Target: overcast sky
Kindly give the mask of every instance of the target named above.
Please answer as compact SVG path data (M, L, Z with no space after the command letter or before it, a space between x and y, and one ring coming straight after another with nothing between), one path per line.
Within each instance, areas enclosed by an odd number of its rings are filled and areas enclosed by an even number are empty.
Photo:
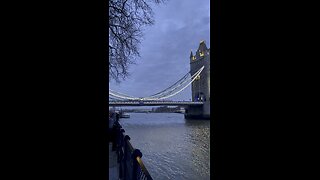
M189 58L191 48L194 54L201 40L204 40L208 48L210 48L210 0L170 0L164 4L158 5L153 8L154 12L155 24L146 28L145 28L143 40L140 45L140 53L141 57L137 60L135 65L131 65L129 69L130 75L126 80L118 84L113 81L109 83L109 88L116 91L137 97L142 97L154 94L168 87L184 76L190 69ZM173 100L191 100L191 88L189 87L177 95L169 98Z

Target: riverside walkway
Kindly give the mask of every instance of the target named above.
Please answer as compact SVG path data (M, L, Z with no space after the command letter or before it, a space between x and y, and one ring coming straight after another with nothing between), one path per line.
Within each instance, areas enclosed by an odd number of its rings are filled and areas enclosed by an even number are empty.
M142 154L139 149L135 149L130 142L130 137L124 133L126 132L119 123L119 117L120 119L119 113L115 112L109 112L109 128L108 132L110 140L108 140L109 146L109 179L112 180L153 180L143 163L141 157L142 159Z
M119 164L117 162L117 155L115 151L112 151L112 143L109 143L109 180L119 180Z

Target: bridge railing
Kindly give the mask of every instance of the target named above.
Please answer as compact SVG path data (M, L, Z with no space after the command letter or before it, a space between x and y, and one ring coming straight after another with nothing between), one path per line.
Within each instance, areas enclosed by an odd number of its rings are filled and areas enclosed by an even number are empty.
M125 131L119 123L117 120L114 124L115 128L116 136L116 146L117 160L119 164L119 179L130 180L153 180L148 171L144 165L142 159L142 154L139 149L135 149L130 142L130 137L127 135L125 135Z

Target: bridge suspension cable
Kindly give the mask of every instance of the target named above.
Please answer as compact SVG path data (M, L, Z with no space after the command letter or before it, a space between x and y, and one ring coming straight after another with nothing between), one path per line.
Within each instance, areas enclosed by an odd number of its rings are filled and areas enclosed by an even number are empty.
M121 93L109 89L109 95L113 98L111 99L122 100L160 100L168 98L173 96L179 93L189 86L196 78L200 75L204 68L204 66L202 66L199 70L190 77L188 79L188 77L190 74L190 72L189 72L184 76L172 85L169 87L157 93L150 96L141 98L135 97Z
M123 93L117 92L113 90L109 89L109 93L111 91L112 94L114 94L125 97L131 98L135 98L135 97L128 95L127 95Z
M167 93L157 97L148 97L143 99L148 100L160 100L168 98L173 96L179 93L189 86L200 74L203 71L204 67L204 66L198 70L195 74L191 76L191 78L185 81L184 81L176 87L170 91L167 92ZM183 88L178 89L179 87L183 85L183 84L187 84L182 87ZM174 90L179 89L176 91ZM191 80L190 81L190 82L187 81Z
M190 72L189 72L185 75L175 83L169 87L155 94L149 96L149 97L153 97L163 93L169 90L173 87L182 82L186 80L190 74Z
M138 100L139 98L134 97L130 96L120 93L113 91L109 89L109 95L113 96L114 97L126 100Z

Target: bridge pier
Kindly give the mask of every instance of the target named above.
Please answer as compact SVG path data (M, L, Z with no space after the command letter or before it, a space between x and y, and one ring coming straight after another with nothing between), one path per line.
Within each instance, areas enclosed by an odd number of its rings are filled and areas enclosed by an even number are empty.
M206 113L205 114L204 107L202 106L190 106L186 107L185 115L185 119L193 120L197 119L202 120L209 120L210 118L210 112Z
M204 66L204 68L201 74L197 77L195 81L193 81L191 86L192 94L192 101L195 102L203 102L203 105L198 107L194 106L188 106L185 114L185 118L188 119L210 119L210 49L207 48L204 41L201 41L198 49L195 54L194 56L191 50L190 59L190 70L191 74L194 74L200 67Z

